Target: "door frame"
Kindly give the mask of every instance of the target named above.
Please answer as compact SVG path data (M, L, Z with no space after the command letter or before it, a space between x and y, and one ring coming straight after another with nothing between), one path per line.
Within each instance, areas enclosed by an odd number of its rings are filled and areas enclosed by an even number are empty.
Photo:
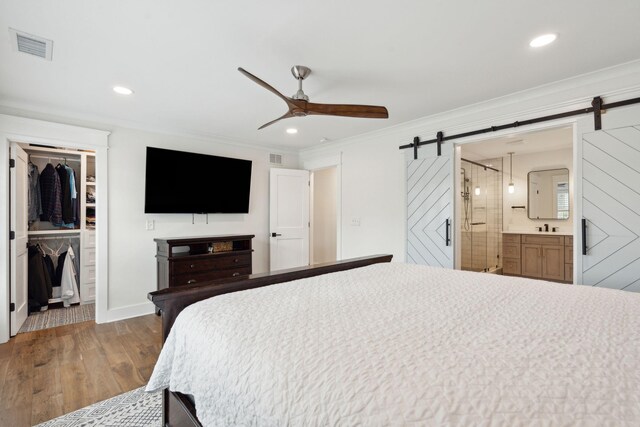
M531 125L527 125L526 129L518 129L515 133L513 129L507 129L500 131L460 139L455 145L454 155L455 157L455 170L453 174L454 186L454 224L456 224L453 234L454 238L454 269L461 269L461 233L457 224L460 224L461 216L461 203L459 198L455 196L460 194L460 189L459 176L461 164L461 146L468 144L476 144L507 136L516 136L526 133L537 132L564 126L572 126L573 141L572 142L573 164L573 172L570 178L573 182L574 187L572 204L573 226L573 235L576 236L579 231L579 214L582 208L578 209L578 165L577 167L578 139L577 122L580 120L591 120L591 126L593 126L593 115L588 115L584 117L580 116L575 116ZM576 257L577 239L573 238L573 242L574 262L573 283L576 283Z
M9 148L11 142L24 143L31 143L56 147L93 150L96 154L96 178L101 187L101 195L96 205L96 215L100 217L100 226L96 231L96 323L107 321L108 301L108 139L110 132L79 127L50 122L0 114L0 176L7 178L0 180L3 184L0 193L0 206L7 207L0 210L0 236L9 236L10 229L9 166ZM0 343L8 342L10 335L10 240L6 238L0 238L0 271L5 271L0 276Z
M342 174L342 151L337 155L312 159L303 161L302 168L308 170L312 174L316 171L332 167L336 167L336 261L342 260ZM312 255L313 246L311 229L309 242L310 248L310 261L313 260ZM312 194L310 194L310 215L313 207ZM313 227L313 219L311 216L312 225Z

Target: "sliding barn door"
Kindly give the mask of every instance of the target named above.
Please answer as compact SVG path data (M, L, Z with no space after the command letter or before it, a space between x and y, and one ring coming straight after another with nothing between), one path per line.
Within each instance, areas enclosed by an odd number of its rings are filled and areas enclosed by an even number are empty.
M424 146L418 150L418 160L413 160L413 150L406 150L408 158L407 166L407 262L411 263L442 267L453 268L454 260L452 241L453 237L453 227L452 223L453 213L453 144L445 142L442 146L442 155L438 157L436 144Z
M579 125L579 151L581 194L578 201L581 205L577 240L578 260L578 284L640 292L640 108L633 107L611 110L603 118L603 130L593 131L593 120L590 131Z

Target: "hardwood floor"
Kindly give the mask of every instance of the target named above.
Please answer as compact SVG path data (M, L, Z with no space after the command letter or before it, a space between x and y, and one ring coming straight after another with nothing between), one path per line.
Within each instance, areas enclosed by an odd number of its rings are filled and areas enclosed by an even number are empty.
M0 345L0 425L20 427L34 425L97 402L139 387L147 383L161 348L161 319L153 314L132 319L99 325L92 321L32 332L19 334L7 343Z

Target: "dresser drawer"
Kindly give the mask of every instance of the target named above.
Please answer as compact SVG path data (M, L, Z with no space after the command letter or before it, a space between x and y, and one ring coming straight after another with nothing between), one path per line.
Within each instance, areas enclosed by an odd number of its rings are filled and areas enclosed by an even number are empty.
M519 259L518 260L514 259L503 259L503 274L510 275L520 275L521 273L521 263Z
M564 249L564 260L566 264L574 263L573 262L573 247L571 246L565 246Z
M205 272L197 272L189 273L173 276L170 280L169 287L177 286L181 286L199 283L221 279L229 279L240 278L251 274L252 272L251 266L247 266L238 268L222 270L213 270Z
M203 272L216 269L227 269L239 267L250 266L251 264L251 254L231 254L222 256L218 255L213 255L196 259L175 260L172 262L174 275L196 272Z
M573 282L573 264L565 264L565 275L564 280L568 282Z
M564 246L564 236L535 235L522 235L522 244L532 244L553 245L557 245Z
M519 260L520 258L520 244L508 243L504 242L506 243L503 243L503 258L511 258Z
M520 239L521 235L519 234L513 234L503 233L502 236L503 243L511 243L520 244Z

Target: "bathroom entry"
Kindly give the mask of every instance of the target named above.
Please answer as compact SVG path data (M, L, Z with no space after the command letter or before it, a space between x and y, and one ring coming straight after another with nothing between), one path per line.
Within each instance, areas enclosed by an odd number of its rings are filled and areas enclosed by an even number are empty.
M572 247L573 221L573 127L564 126L459 145L456 150L459 156L456 195L457 253L456 268L466 270L570 282L573 260L570 249L555 266L545 265L550 257L523 257L523 254L541 254L544 250L564 252L564 247ZM550 186L549 197L543 197L543 189ZM531 235L537 240L534 245ZM551 275L551 269L558 272ZM547 181L551 184L541 185Z

